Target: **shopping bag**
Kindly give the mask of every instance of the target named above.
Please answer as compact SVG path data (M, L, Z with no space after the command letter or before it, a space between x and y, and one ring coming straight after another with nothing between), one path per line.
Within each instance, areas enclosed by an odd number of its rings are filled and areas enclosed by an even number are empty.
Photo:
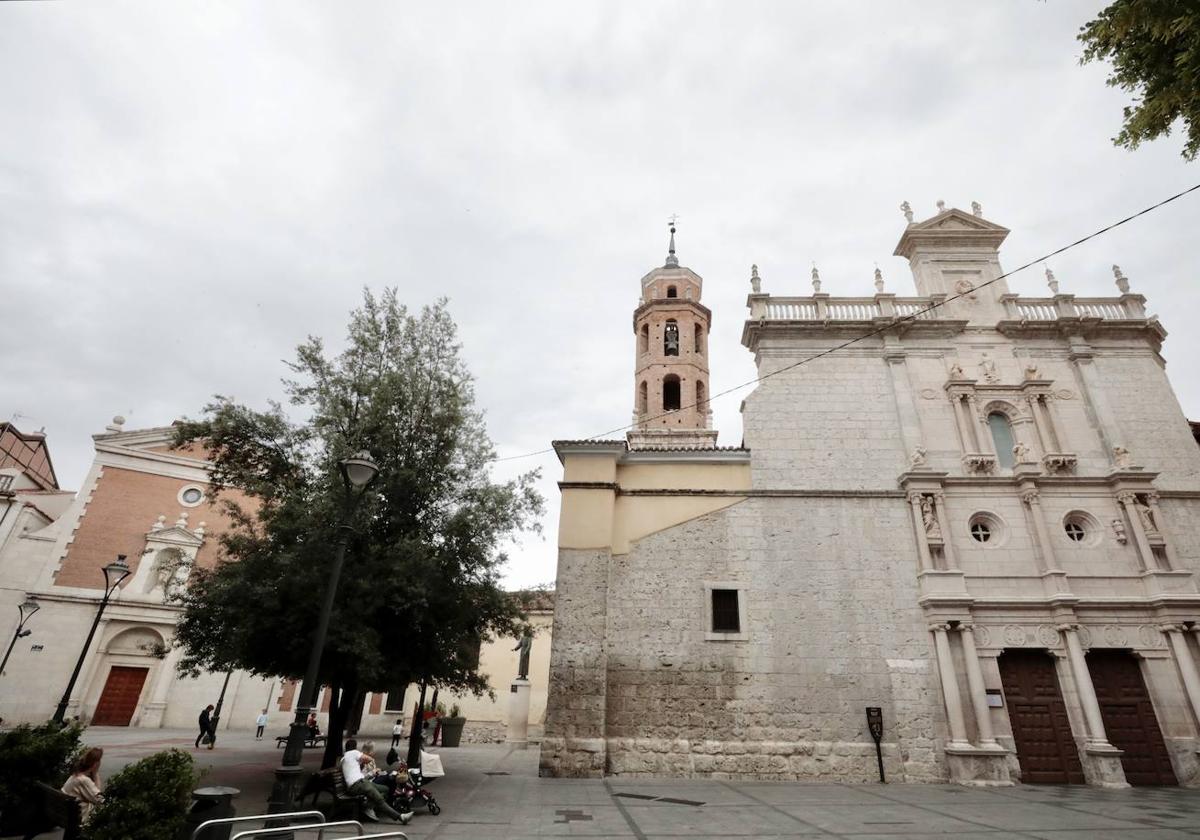
M439 755L422 750L420 753L421 763L420 763L422 775L426 778L436 778L445 776L445 772Z

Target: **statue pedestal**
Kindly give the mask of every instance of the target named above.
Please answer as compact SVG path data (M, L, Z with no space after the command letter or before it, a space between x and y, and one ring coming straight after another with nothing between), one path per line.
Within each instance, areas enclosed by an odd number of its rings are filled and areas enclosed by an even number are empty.
M528 725L531 696L531 685L529 680L517 678L512 681L510 688L510 698L506 742L510 745L523 748L528 745Z

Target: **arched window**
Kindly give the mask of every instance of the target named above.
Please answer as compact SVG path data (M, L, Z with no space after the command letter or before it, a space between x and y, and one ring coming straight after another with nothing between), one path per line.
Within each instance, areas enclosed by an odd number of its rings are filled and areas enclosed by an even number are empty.
M669 356L679 356L679 331L677 321L673 320L667 320L664 331L664 355Z
M679 410L681 403L681 386L679 376L672 374L668 374L663 381L663 407L664 411L672 411Z
M673 285L667 287L667 298L677 298L677 288Z
M698 411L702 413L707 410L706 401L706 389L703 381L697 381L696 386L696 401Z
M643 324L639 333L639 353L644 353L648 352L649 336L649 328L648 324Z
M703 354L703 328L700 324L696 324L694 331L694 352L698 354Z
M1011 426L1007 416L1000 412L993 412L988 415L987 421L993 440L999 466L1003 468L1012 468L1015 464L1015 457L1013 451L1015 441Z
M648 411L648 387L646 382L642 381L639 386L638 391L638 395L637 410L638 414L644 416Z

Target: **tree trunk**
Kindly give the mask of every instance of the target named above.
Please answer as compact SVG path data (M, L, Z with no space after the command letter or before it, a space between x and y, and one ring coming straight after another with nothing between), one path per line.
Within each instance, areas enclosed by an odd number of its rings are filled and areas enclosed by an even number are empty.
M360 688L353 694L348 711L346 731L347 737L353 737L357 735L361 727L364 706L367 694L366 690Z
M426 691L426 685L423 680L420 685L419 701L412 722L410 732L408 752L406 762L410 767L419 765L420 742Z
M349 700L357 691L357 680L351 679L344 684L335 684L331 686L331 700L328 731L324 756L322 762L322 769L333 767L341 756L347 721L351 706Z

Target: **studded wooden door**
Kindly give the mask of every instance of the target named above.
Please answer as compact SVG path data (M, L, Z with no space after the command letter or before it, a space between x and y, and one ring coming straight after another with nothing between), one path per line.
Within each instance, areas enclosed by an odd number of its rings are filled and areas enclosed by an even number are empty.
M1124 752L1121 759L1127 781L1132 785L1176 785L1177 781L1137 659L1130 652L1093 650L1086 656L1109 742Z
M1021 771L1021 781L1028 783L1083 783L1085 778L1061 693L1053 659L1042 651L1006 651L998 659L1004 695Z
M92 725L103 726L128 726L135 711L140 694L148 673L148 668L114 666L109 674L92 720Z

